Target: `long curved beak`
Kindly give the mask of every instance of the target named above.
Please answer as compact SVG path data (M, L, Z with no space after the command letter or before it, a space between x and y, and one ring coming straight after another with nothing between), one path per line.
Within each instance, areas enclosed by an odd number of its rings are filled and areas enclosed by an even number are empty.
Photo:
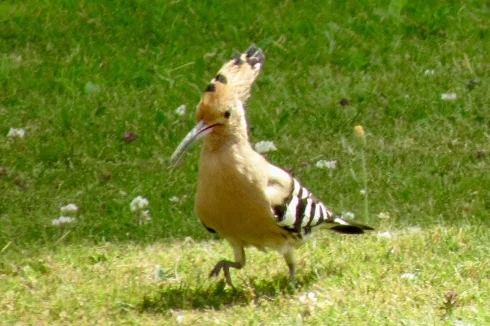
M190 146L194 142L202 137L207 134L210 133L215 125L210 126L205 123L201 120L185 137L178 146L172 155L169 161L172 164L176 162Z

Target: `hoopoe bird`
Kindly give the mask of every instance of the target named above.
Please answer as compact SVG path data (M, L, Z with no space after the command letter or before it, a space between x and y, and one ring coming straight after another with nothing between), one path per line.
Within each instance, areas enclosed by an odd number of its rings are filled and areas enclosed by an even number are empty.
M315 228L325 227L333 231L346 234L361 234L374 228L337 217L306 188L284 170L271 164L261 155L255 151L249 141L245 107L244 104L250 93L252 85L258 75L265 58L263 52L252 44L243 54L236 53L220 70L207 86L196 110L197 125L188 133L171 156L170 162L176 162L188 147L197 139L203 139L199 162L197 195L195 201L195 212L205 228L227 240L233 249L234 261L224 260L219 261L208 276L218 276L222 270L227 284L232 286L229 268L241 269L245 266L246 260L244 247L253 246L261 250L272 249L282 254L288 266L291 283L295 285L295 267L294 250L302 244L305 238Z

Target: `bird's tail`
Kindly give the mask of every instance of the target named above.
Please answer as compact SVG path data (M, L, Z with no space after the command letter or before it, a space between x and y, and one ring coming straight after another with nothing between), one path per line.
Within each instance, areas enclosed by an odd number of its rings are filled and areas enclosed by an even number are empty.
M340 233L345 234L363 234L365 230L366 231L373 230L375 229L371 227L366 225L348 220L341 217L334 217L333 221L331 223L327 223L330 230Z

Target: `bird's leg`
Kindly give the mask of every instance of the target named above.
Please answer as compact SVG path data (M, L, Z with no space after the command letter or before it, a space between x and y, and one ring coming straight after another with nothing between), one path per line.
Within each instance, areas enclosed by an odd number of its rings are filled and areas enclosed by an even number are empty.
M223 274L224 274L226 282L229 286L233 286L230 275L229 268L233 268L240 269L243 267L241 263L237 262L234 262L226 260L222 260L218 262L210 273L209 276L210 277L214 276L215 277L219 276L220 271L223 270Z
M291 248L284 253L283 256L285 258L287 265L289 269L290 282L293 287L297 286L296 285L295 278L295 261L293 248Z
M245 254L243 246L235 244L228 240L232 246L234 251L234 257L235 261L234 262L227 260L222 260L217 263L210 273L208 277L215 277L219 276L220 271L222 270L225 277L226 282L229 286L233 287L231 280L229 269L231 268L240 269L245 266Z

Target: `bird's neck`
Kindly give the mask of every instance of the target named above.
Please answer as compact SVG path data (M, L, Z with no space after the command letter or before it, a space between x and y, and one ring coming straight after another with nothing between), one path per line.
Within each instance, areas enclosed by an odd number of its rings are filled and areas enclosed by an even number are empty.
M236 130L232 133L211 133L205 136L201 151L199 163L199 184L198 191L215 191L230 194L237 194L237 188L249 190L252 187L259 188L265 182L261 179L262 173L257 173L257 169L263 171L262 165L265 161L262 157L254 151L249 141L247 131L244 127L241 131Z
M223 129L217 129L204 137L202 148L202 154L207 155L232 153L241 150L247 150L251 149L246 122Z

